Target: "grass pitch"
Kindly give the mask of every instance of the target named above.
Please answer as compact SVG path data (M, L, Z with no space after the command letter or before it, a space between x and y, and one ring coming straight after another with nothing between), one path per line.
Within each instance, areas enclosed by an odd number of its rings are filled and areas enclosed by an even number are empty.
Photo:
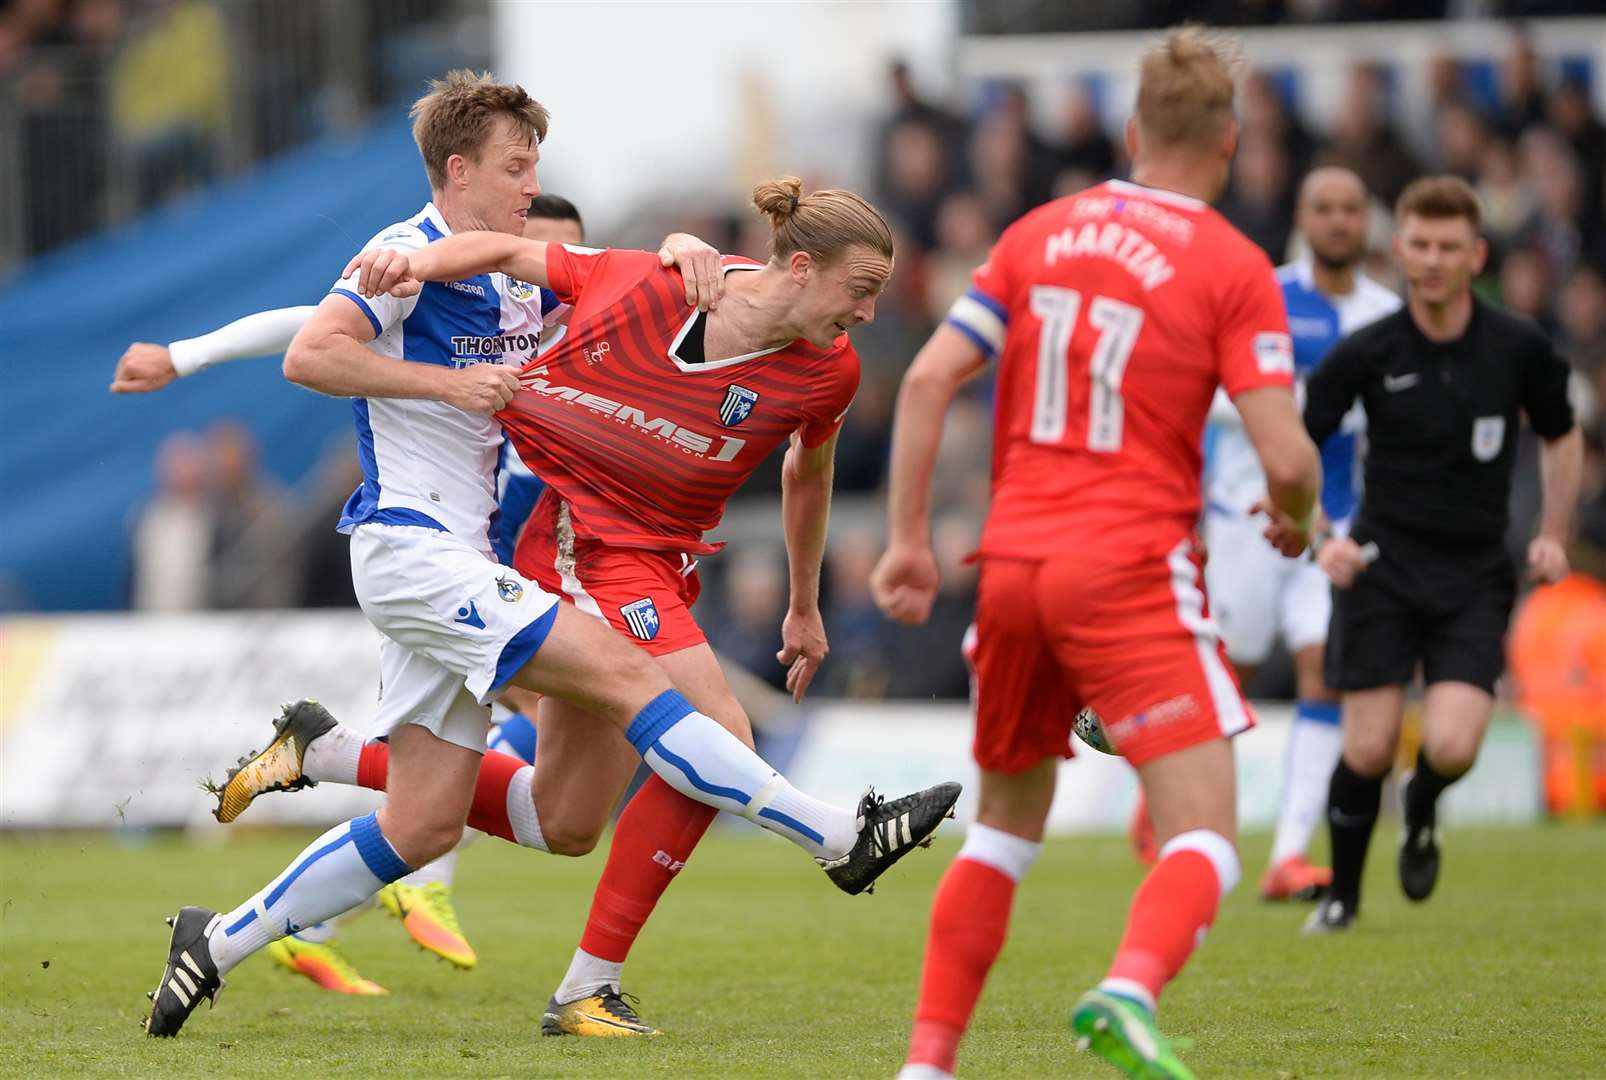
M899 866L872 897L842 897L788 844L746 832L716 830L666 898L631 959L626 988L642 995L642 1015L668 1033L655 1041L540 1039L538 1017L576 942L601 858L546 858L486 839L464 853L456 895L466 931L482 957L478 970L463 974L412 947L397 923L375 912L348 926L341 943L362 973L391 989L388 998L349 998L325 993L256 956L232 973L216 1011L200 1010L175 1041L146 1040L137 1026L165 955L168 932L160 917L186 902L228 907L261 885L312 837L240 830L223 846L102 835L0 839L0 1076L496 1077L501 1076L891 1077L900 1063L916 992L929 898L959 836L951 825L944 842ZM1350 935L1314 940L1297 936L1307 906L1264 906L1253 897L1266 839L1246 838L1247 872L1207 943L1162 1004L1164 1030L1195 1041L1184 1057L1202 1077L1600 1077L1606 1065L1606 828L1558 826L1449 832L1440 890L1426 905L1407 905L1393 880L1393 825L1385 824L1375 841L1362 920ZM959 1058L963 1076L1116 1076L1077 1050L1065 1024L1070 1003L1103 973L1141 872L1115 837L1053 840L1019 895L1010 938Z

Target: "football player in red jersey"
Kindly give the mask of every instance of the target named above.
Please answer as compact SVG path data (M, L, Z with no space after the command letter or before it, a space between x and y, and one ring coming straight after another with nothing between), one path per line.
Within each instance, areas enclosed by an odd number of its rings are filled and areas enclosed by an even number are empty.
M1193 530L1200 511L1201 440L1209 405L1218 383L1233 397L1267 473L1267 538L1290 557L1305 548L1319 486L1319 459L1302 426L1292 395L1292 354L1281 297L1266 256L1206 204L1223 190L1237 138L1231 72L1217 45L1197 29L1179 29L1144 57L1135 116L1126 131L1135 183L1112 181L1040 207L1011 226L904 377L895 425L887 550L871 581L878 603L898 622L924 620L938 583L927 531L929 485L945 409L960 384L997 360L993 500L980 547L975 754L982 773L978 819L935 897L919 1003L904 1077L947 1077L987 973L1003 943L1016 885L1039 852L1060 758L1070 756L1071 721L1084 705L1102 715L1110 741L1137 769L1153 818L1161 856L1133 900L1124 937L1106 979L1076 1004L1070 1021L1085 1044L1133 1077L1191 1077L1153 1023L1156 998L1186 960L1240 874L1235 844L1234 767L1228 737L1254 723L1224 655L1202 588L1202 552Z
M858 385L859 362L845 331L870 320L894 265L891 231L869 202L845 190L802 193L800 180L789 177L756 186L753 203L771 219L774 247L767 263L726 257L724 293L712 312L687 308L680 279L651 253L551 245L485 234L463 234L416 253L373 252L353 261L365 292L407 291L419 280L457 280L490 267L550 288L573 307L565 337L524 371L523 390L500 416L523 461L549 484L515 550L514 566L629 637L658 659L684 694L746 741L751 728L690 610L698 595L697 559L718 550L702 536L720 520L727 499L774 449L789 441L783 473L783 524L791 570L791 597L778 658L789 665L787 688L800 700L828 649L817 598L838 427ZM668 786L649 780L621 816L581 946L548 1009L543 1029L552 1034L651 1034L618 995L624 957L660 896L715 816ZM582 711L548 698L541 706L536 792L544 834L564 850L590 851L635 764L624 740L602 739Z

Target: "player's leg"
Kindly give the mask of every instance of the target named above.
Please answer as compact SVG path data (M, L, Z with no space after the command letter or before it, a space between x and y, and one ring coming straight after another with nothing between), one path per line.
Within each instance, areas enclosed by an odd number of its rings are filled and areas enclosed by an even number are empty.
M1305 855L1325 808L1332 775L1341 751L1340 702L1323 682L1324 644L1331 613L1330 586L1324 574L1313 563L1298 561L1285 566L1286 584L1282 594L1281 630L1294 658L1297 700L1287 748L1284 786L1268 869L1259 889L1263 899L1315 899L1331 880L1331 870L1311 865Z
M1045 822L1053 797L1059 758L1046 758L1018 774L981 771L977 820L968 828L963 846L946 871L934 897L922 970L920 993L902 1080L952 1076L959 1046L990 971L1005 942L1016 888L1040 853Z
M1444 789L1467 772L1474 763L1492 713L1494 687L1505 664L1504 640L1516 588L1510 562L1499 546L1463 568L1455 563L1439 568L1457 570L1462 587L1450 593L1462 597L1449 615L1431 627L1424 650L1424 675L1427 686L1423 712L1423 739L1411 777L1404 787L1404 819L1398 859L1399 881L1408 899L1425 900L1435 888L1440 866L1436 805Z
M517 685L566 700L621 730L646 763L674 789L696 801L743 816L802 847L825 867L835 883L849 892L862 891L881 872L931 834L958 798L958 784L939 785L900 800L877 803L867 797L856 810L831 806L798 790L714 719L697 710L672 686L663 668L599 620L560 603L551 630L538 650L512 678ZM912 835L893 837L889 830L907 816Z
M1342 709L1342 752L1330 783L1327 812L1332 850L1333 878L1327 895L1305 925L1305 933L1319 933L1347 928L1358 912L1360 887L1367 853L1380 808L1382 785L1392 765L1403 718L1405 687L1402 683L1363 690L1344 691Z
M597 996L617 996L626 956L664 892L679 874L718 811L682 795L655 774L633 796L613 828L613 840L586 919L586 931L550 1004L543 1030L550 1035L584 1035L616 1032L596 1030L572 1007ZM747 720L707 642L656 656L685 699L751 747L753 739ZM637 762L626 743L619 788L629 781ZM582 713L564 717L570 727L584 735L589 725L594 742L594 726ZM633 1025L624 1025L622 1033L642 1033ZM660 618L669 614L660 605Z
M391 791L382 810L338 825L313 842L281 874L233 910L222 914L198 907L185 907L175 920L167 967L155 992L146 1032L157 1037L175 1035L203 996L212 1000L229 970L268 943L352 908L409 871L409 859L421 864L441 855L460 839L478 763L478 751L448 741L418 725L405 723L391 731ZM479 707L459 689L458 719Z
M1133 898L1124 935L1104 980L1076 1003L1071 1022L1083 1045L1133 1076L1192 1077L1154 1023L1160 991L1176 976L1214 920L1221 898L1236 884L1241 870L1235 843L1235 783L1230 737L1254 724L1219 641L1203 589L1199 553L1191 540L1181 539L1161 558L1141 558L1113 545L1097 555L1056 562L1044 579L1042 595L1061 597L1054 649L1088 705L1105 718L1105 735L1138 771L1155 827L1160 856Z
M1423 647L1423 617L1417 597L1421 569L1406 564L1407 542L1391 534L1377 539L1382 554L1347 589L1332 591L1333 609L1324 659L1326 685L1341 694L1342 750L1330 782L1327 805L1333 876L1328 893L1303 927L1307 935L1347 929L1357 914L1364 863L1380 807L1382 785L1394 759L1403 715L1405 688L1412 681Z
M376 898L379 906L399 921L415 944L463 970L477 965L477 954L464 935L452 896L461 853L484 834L479 829L466 827L458 844L446 854L382 889ZM495 722L487 739L487 754L498 753L514 757L528 765L535 760L536 727L522 712L510 712L500 704L491 711ZM531 702L538 701L536 695L530 695Z
M1492 714L1493 696L1481 687L1458 681L1439 681L1427 686L1423 710L1423 737L1412 774L1403 787L1403 824L1397 870L1402 889L1409 900L1425 900L1435 888L1440 868L1440 844L1437 826L1437 801L1445 789L1472 768Z
M965 638L965 658L971 663L976 726L973 752L981 771L977 817L958 856L949 866L933 900L919 996L903 1078L940 1077L953 1073L958 1048L991 968L1004 943L1016 887L1040 851L1044 825L1054 791L1058 760L1069 754L1069 728L1076 710L1073 694L1045 644L1042 623L1034 607L1019 600L1038 591L1039 563L987 558L981 566L975 625Z

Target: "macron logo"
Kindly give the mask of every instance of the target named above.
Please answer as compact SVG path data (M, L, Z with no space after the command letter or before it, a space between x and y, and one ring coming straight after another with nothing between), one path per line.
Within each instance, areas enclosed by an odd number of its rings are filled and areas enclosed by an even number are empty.
M475 296L482 299L486 296L484 287L473 283L461 281L446 282L446 287L454 291Z

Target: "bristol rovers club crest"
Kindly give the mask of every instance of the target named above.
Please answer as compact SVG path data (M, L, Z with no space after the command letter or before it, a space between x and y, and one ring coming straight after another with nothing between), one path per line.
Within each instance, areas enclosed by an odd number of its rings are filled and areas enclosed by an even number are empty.
M759 395L755 392L736 384L730 384L727 388L725 397L720 409L720 419L727 426L736 426L742 423L753 411Z

